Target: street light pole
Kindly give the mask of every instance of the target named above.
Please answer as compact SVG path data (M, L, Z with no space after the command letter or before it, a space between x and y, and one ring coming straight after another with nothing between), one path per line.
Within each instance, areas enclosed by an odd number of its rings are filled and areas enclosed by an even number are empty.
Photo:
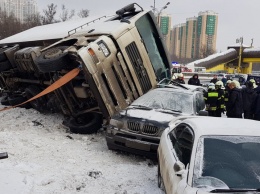
M155 13L155 8L156 10L155 4L155 0L154 0L154 4L153 9L154 7L153 11L154 10L153 12Z
M152 10L153 8L154 15L156 10L157 12L157 23L160 25L159 19L160 21L160 15L162 11L163 10L167 8L167 5L171 4L169 3L171 2L167 2L165 6L162 7L160 11L158 11L158 10L155 6L155 0L154 1L154 6L151 6Z

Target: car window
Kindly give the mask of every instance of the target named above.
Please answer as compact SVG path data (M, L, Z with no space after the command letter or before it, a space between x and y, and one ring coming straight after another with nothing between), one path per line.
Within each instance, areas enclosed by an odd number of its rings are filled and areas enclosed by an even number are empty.
M140 97L131 104L133 106L145 106L154 109L163 109L177 111L187 114L193 114L194 110L193 105L193 93L185 93L174 90L176 89L162 90L158 90L158 88L153 90L149 92Z
M170 137L172 141L173 145L173 147L178 158L185 166L190 162L191 153L193 145L193 140L194 136L192 131L189 126L181 124L180 124L172 131Z
M259 188L260 182L259 178L260 176L260 155L259 151L260 147L260 137L234 136L205 136L200 138L198 142L196 155L195 159L194 172L193 179L195 187L200 186L222 187L224 186L228 188Z

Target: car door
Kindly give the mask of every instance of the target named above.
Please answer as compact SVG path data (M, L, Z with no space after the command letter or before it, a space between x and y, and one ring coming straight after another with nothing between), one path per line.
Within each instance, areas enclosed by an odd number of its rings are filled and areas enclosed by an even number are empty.
M176 169L174 169L174 166L177 161L182 162L185 166L186 167L190 162L191 152L193 144L193 141L194 137L193 132L188 125L182 124L181 124L177 126L168 134L169 148L171 149L167 152L171 154L165 154L165 164L167 168L167 170L164 177L163 178L165 186L166 193L173 193L173 194L177 193L177 189L179 190L185 190L180 188L178 189L179 183L182 179L183 177L180 175L175 174L177 173Z

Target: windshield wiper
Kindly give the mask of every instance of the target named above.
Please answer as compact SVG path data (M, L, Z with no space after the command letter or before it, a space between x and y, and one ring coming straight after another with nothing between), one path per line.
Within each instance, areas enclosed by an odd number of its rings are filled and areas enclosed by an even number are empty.
M250 192L255 191L260 192L260 188L254 189L245 189L241 188L240 190L240 188L236 189L237 188L232 188L230 189L215 189L210 191L211 193L215 193L230 192Z
M142 105L130 105L134 107L134 108L147 110L152 110L152 108Z
M181 113L183 112L179 110L169 109L158 109L156 110L164 113Z

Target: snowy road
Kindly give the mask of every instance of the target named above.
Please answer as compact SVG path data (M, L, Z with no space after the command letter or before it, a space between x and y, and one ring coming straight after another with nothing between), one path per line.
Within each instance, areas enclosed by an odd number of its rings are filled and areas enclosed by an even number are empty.
M135 156L123 154L108 150L104 136L102 132L95 135L82 135L66 133L66 129L61 126L62 116L57 114L43 115L32 109L15 108L11 110L0 112L1 121L0 124L0 152L8 152L9 158L0 161L0 189L2 194L65 194L82 193L109 194L113 193L120 194L159 194L163 193L157 186L157 165L153 164L150 160Z

